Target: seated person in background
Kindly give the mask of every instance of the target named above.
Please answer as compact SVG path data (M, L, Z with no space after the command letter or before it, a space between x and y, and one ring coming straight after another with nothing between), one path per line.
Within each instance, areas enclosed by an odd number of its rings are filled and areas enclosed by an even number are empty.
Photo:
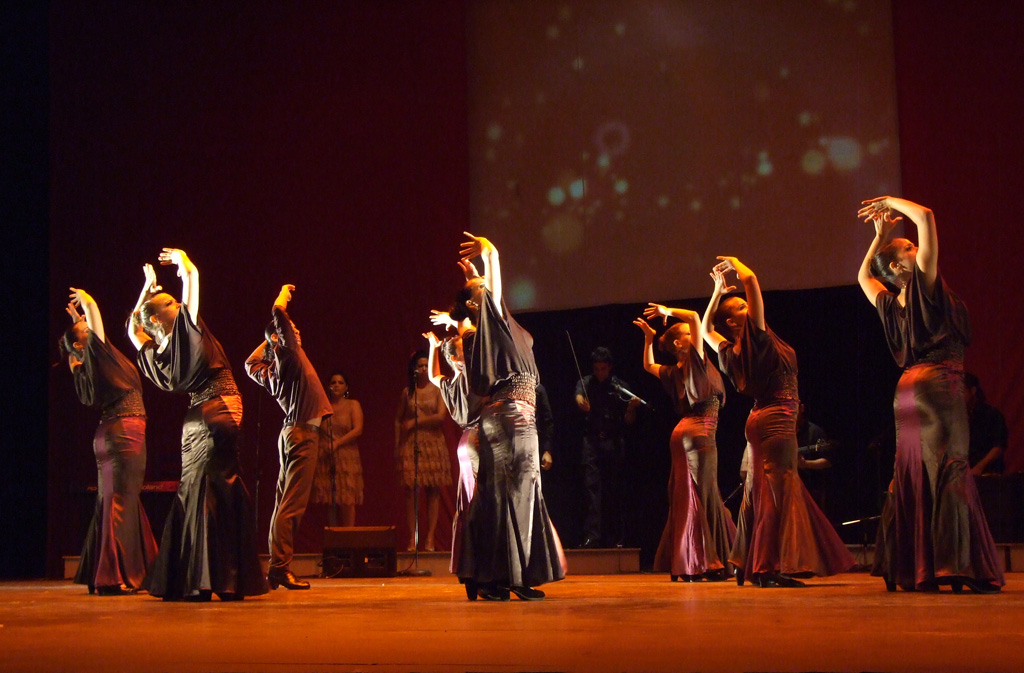
M987 403L985 394L980 385L978 377L967 371L964 376L964 394L969 416L970 436L968 459L972 474L979 476L986 474L1002 474L1004 470L1003 456L1008 444L1008 432L1004 416L999 410Z
M823 428L807 420L805 404L801 402L798 409L797 424L797 437L799 448L798 466L800 477L818 506L827 513L826 498L830 483L834 443L830 442Z

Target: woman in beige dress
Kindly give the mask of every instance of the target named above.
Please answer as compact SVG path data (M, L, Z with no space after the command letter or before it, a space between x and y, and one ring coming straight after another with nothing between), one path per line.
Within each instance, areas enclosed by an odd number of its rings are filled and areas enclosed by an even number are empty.
M363 431L363 413L360 403L350 396L347 376L338 369L329 376L327 388L333 410L330 451L320 451L312 497L314 502L329 505L329 525L355 526L356 507L363 504L364 494L363 472L359 453L358 440ZM338 509L341 513L340 522L337 516Z
M418 470L418 484L425 491L427 507L427 533L424 545L424 551L436 551L435 534L439 514L440 488L452 487L452 480L449 451L443 431L443 424L448 415L438 388L430 384L427 369L428 361L426 352L419 351L410 358L408 370L408 385L401 393L395 420L396 458L399 475L405 489L407 520L410 533L409 551L416 549L416 506L414 500L414 478ZM417 447L419 452L417 469L415 457Z

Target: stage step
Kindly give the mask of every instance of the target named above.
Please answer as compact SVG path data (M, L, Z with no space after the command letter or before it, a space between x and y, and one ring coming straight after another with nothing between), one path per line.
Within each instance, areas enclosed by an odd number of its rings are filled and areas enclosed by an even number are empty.
M617 548L609 549L565 550L569 575L608 575L638 573L640 569L640 550L636 548ZM997 543L997 552L1005 572L1024 572L1024 543ZM418 568L430 570L433 576L449 575L450 552L421 552L418 556ZM291 568L295 574L302 577L316 577L321 575L321 554L295 554ZM870 568L873 558L873 545L847 545L858 563ZM63 556L64 578L69 579L74 577L80 562L80 556ZM413 561L413 553L400 551L397 555L397 566L400 571L410 566ZM269 563L269 555L261 555L261 561L265 569Z
M610 575L640 572L639 548L615 548L608 549L566 550L569 575ZM450 552L441 552L419 552L418 557L418 568L429 570L433 576L449 575ZM295 554L291 566L292 571L299 577L316 577L321 575L321 554ZM80 556L64 556L64 578L72 579L77 571L80 560ZM397 557L397 567L400 571L413 565L413 552L398 552ZM261 561L265 570L269 564L269 555L261 555Z

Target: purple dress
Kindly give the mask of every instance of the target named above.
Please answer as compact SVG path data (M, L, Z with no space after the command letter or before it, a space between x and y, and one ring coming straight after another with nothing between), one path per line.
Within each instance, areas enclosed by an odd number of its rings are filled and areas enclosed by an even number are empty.
M532 350L532 336L515 321L505 306L498 308L485 287L476 333L464 335L463 341L469 387L476 396L490 398L481 411L479 439L479 465L475 496L470 504L465 534L472 553L466 568L459 567L460 578L471 578L480 585L492 584L499 587L534 586L564 578L563 551L547 512L542 492L535 401L539 378Z
M740 335L737 352L733 343L723 342L719 351L720 366L740 392L755 398L755 404L746 423L746 437L751 446L751 474L741 507L736 538L729 560L749 577L767 573L826 576L848 571L855 561L828 520L814 502L797 474L798 446L796 436L796 417L799 404L797 382L797 361L795 351L768 328L761 330L748 318Z
M182 429L182 473L177 495L164 527L158 556L146 580L146 587L151 594L168 600L179 599L205 591L242 596L268 593L269 589L259 561L255 536L255 522L250 497L240 475L237 446L242 412L242 401L222 347L200 318L197 326L183 305L175 320L166 347L159 353L154 341L147 342L138 353L137 361L143 374L161 390L190 395L190 403Z
M81 366L74 371L75 392L82 404L101 408L101 420L94 436L93 447L96 460L98 493L93 515L82 551L80 564L73 582L94 587L124 586L137 589L142 586L149 565L157 554L156 543L147 517L139 498L144 480L146 464L146 419L138 370L119 350L90 331Z
M906 306L900 307L896 294L882 291L875 300L889 347L897 364L905 369L897 385L894 402L897 441L894 474L885 502L877 538L875 562L872 574L907 590L933 588L960 576L1003 585L1004 579L998 563L996 549L981 506L973 477L968 468L969 431L968 416L963 396L963 354L971 338L967 309L938 276L930 296L926 291L917 267L906 289Z
M471 572L464 575L463 571L473 567L471 546L467 544L466 530L469 508L476 490L476 480L479 464L478 441L478 423L483 400L470 391L463 365L448 359L449 364L458 374L454 377L446 377L442 380L440 388L442 398L452 418L463 430L457 449L459 476L453 521L453 530L450 572L471 579Z
M676 412L682 415L670 438L672 468L668 486L669 508L668 517L654 561L654 569L674 575L699 575L724 568L735 534L735 526L723 503L717 480L717 454L716 435L719 409L725 399L724 386L720 373L697 353L696 349L690 347L688 359L681 366L662 366L659 375L663 386L673 398Z

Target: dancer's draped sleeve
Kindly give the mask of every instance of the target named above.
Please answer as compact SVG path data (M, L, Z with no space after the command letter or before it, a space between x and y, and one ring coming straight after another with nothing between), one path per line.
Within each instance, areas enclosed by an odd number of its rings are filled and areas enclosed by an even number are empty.
M714 366L710 366L706 357L702 357L694 348L690 348L687 359L682 367L672 366L662 366L659 371L659 378L664 389L672 398L675 411L680 415L687 415L695 404L717 397L719 401L719 407L724 406L726 396L722 376Z
M494 302L489 290L484 287L476 333L467 333L463 340L467 374L471 390L480 397L485 397L511 381L516 374L531 376L535 384L541 382L533 353L533 337L514 319L503 300L500 309Z
M201 316L196 324L183 305L175 320L165 348L161 352L153 342L148 342L139 351L137 359L140 371L157 387L167 392L195 394L209 389L212 383L225 390L220 395L238 395L238 390L231 375L229 362L220 343L210 332ZM226 380L225 373L230 377L230 384Z
M907 287L906 307L900 307L897 295L889 291L880 292L876 298L876 309L881 320L888 345L897 365L907 368L922 362L935 363L947 361L953 358L962 364L963 350L971 342L971 331L968 311L964 303L950 290L941 276L937 276L931 294L927 292L916 264L912 277Z
M100 339L90 331L81 366L75 370L74 379L76 393L81 403L87 406L101 408L104 417L131 415L144 416L145 412L141 389L141 379L138 371L129 359L108 341Z

